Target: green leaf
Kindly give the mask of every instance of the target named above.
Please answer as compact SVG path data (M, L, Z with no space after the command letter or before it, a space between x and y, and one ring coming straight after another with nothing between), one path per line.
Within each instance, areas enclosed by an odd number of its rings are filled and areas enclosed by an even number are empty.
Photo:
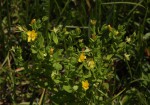
M78 26L76 29L76 34L80 34L81 32L81 30Z
M146 20L149 25L150 23L150 18L147 18Z
M57 44L58 44L58 39L57 35L53 32L50 34L52 34L54 43Z
M108 28L106 24L104 24L101 29L101 31L108 30Z
M47 15L46 17L45 15L42 19L42 21L47 21L48 19Z
M71 60L70 60L72 64L76 64L77 62L77 58L75 57L71 57Z
M37 57L38 59L42 59L43 61L44 57L44 52L42 51L38 51Z
M77 91L78 87L76 84L74 87L73 85L73 90L76 91Z
M71 86L67 85L63 85L63 88L66 92L71 93L72 93L72 89Z
M40 35L39 37L38 44L39 49L40 48L44 47L44 39L42 35Z
M57 84L59 84L61 81L57 79L54 79L54 82Z
M56 88L54 88L54 91L58 92L58 89Z
M117 46L121 48L125 47L126 42L125 44L125 42L122 42Z
M57 79L58 73L55 69L55 71L52 71L51 76L52 80L57 84L59 84L61 81L59 79L58 77Z
M150 37L150 32L148 33L146 33L143 37L144 40L148 40Z
M122 98L122 104L125 105L126 105L129 99L129 97L130 96L126 95Z
M48 82L46 82L45 81L44 86L48 86Z
M90 70L86 75L82 76L85 78L90 78L92 75Z
M51 39L51 35L48 31L48 39L51 40L52 38Z
M106 60L110 60L112 58L113 54L109 54L108 56L107 54Z
M37 53L37 50L36 50L32 48L31 51L33 54Z
M56 70L62 70L62 65L59 63L54 63L53 66Z
M41 20L39 18L36 23L36 27L34 28L38 29L42 27Z
M56 71L52 71L51 76L52 79L54 79L57 74L57 72Z
M109 90L109 84L107 83L103 83L104 88L107 90Z

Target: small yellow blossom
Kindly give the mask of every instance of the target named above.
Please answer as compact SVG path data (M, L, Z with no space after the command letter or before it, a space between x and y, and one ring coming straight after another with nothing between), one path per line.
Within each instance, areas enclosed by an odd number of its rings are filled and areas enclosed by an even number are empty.
M36 19L32 19L30 24L34 24L36 21Z
M95 62L91 59L87 61L88 65L89 68L92 69L95 67Z
M27 32L28 38L28 42L34 41L36 39L37 35L38 34L34 31L36 30L31 30L33 31L29 31Z
M112 31L113 28L109 25L107 26L110 32L111 31Z
M90 89L89 88L89 84L87 80L83 81L82 82L82 86L84 90Z
M50 48L50 55L54 55L53 54L54 49L52 48Z
M92 25L96 25L96 22L98 21L94 20L90 20L90 22Z
M85 54L82 52L80 55L80 56L78 60L78 62L83 62L86 58Z
M130 61L128 60L130 60L130 55L126 53L124 55L126 60Z

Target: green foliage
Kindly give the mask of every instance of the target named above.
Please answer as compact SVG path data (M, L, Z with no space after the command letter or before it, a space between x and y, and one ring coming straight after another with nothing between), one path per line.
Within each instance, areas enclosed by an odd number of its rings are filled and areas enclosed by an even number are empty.
M37 104L41 105L48 104L63 104L68 105L72 104L103 105L131 105L135 104L140 105L148 105L150 101L149 85L150 81L150 45L149 41L150 39L149 28L150 24L149 19L150 14L149 7L149 0L128 0L116 2L117 1L103 0L61 0L63 1L55 0L37 0L33 1L29 0L2 0L0 7L0 67L0 103L5 104Z

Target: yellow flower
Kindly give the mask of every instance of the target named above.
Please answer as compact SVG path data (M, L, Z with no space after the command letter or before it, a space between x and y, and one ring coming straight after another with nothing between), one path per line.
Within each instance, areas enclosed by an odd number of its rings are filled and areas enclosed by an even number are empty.
M83 62L86 58L85 54L82 52L80 55L80 56L78 60L78 62Z
M112 31L112 27L110 25L106 26L108 27L109 31Z
M84 90L90 89L89 88L89 84L87 80L83 81L82 82L82 86Z
M36 21L36 19L32 19L30 24L34 24Z
M33 31L29 31L27 32L28 38L28 42L34 41L36 39L37 35L38 34L34 31L36 30L31 30Z
M89 68L92 69L95 67L95 62L91 59L87 61L88 65Z

